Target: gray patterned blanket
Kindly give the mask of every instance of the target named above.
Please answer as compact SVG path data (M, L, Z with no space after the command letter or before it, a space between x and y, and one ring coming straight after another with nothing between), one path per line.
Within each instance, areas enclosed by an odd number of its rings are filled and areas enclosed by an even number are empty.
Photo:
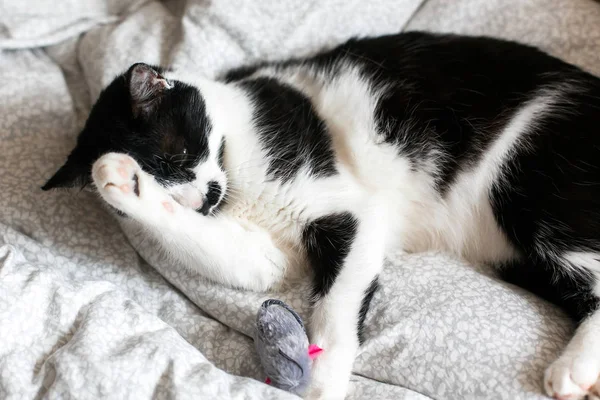
M425 29L500 36L527 41L600 75L600 5L590 0L381 0L373 3L359 0L294 1L74 0L3 0L0 9L0 399L140 399L149 398L242 399L294 398L288 394L265 385L251 339L254 315L261 301L270 297L282 298L306 316L301 287L287 287L280 293L257 294L222 288L147 254L143 243L132 242L147 258L142 259L95 197L87 192L44 193L38 188L65 159L95 97L112 76L134 62L141 61L189 69L209 76L241 63L308 53L340 42L351 36L394 32L404 29ZM570 336L572 326L559 310L534 296L500 281L483 266L468 265L438 253L390 256L367 320L366 341L355 363L350 398L355 399L536 399L541 398L541 374Z

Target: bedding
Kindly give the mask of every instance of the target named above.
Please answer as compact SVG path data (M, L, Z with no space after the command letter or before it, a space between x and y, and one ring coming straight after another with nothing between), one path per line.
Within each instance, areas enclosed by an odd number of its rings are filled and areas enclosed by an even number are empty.
M186 69L211 76L248 62L312 53L356 35L377 35L411 29L493 35L530 43L600 75L600 4L590 0L386 0L266 1L102 0L28 1L6 0L0 4L0 330L0 399L93 399L102 398L291 399L297 397L266 385L252 341L255 312L265 298L281 298L306 317L305 285L292 283L277 293L253 293L221 287L152 254L152 243L125 236L92 193L84 191L41 192L40 187L64 161L96 96L115 75L138 61ZM542 399L541 377L545 368L556 357L572 333L573 325L559 309L535 296L498 280L485 266L468 264L439 253L390 255L366 321L365 342L355 362L349 399Z

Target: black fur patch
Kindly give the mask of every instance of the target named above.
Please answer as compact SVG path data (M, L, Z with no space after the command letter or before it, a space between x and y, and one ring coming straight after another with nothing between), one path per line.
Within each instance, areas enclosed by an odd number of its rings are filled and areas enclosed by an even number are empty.
M351 213L345 212L344 213L334 214L319 218L313 221L306 226L303 233L303 241L308 257L309 261L314 272L313 291L313 299L317 299L326 295L334 283L352 246L358 227L358 221Z
M549 114L540 121L535 129L530 129L528 145L515 152L505 165L505 178L491 190L490 198L497 219L515 245L534 255L539 244L550 246L559 254L568 251L587 251L600 253L600 151L600 136L597 131L600 124L600 80L585 82L585 89L578 89L576 93L565 94L555 106L557 111Z
M261 143L269 158L269 175L285 182L293 178L302 167L308 166L313 175L320 177L330 176L336 173L335 161L331 141L324 123L316 113L309 99L297 90L274 79L268 78L259 78L238 83L251 97L255 104L254 123L257 129Z
M541 295L563 307L575 320L579 321L598 307L599 299L591 293L595 280L591 274L583 272L577 273L570 271L557 258L568 252L583 252L600 254L600 142L598 131L600 124L600 81L583 73L576 81L580 89L565 94L555 100L555 111L542 118L534 128L530 129L528 145L515 152L505 165L505 177L490 191L490 199L496 219L510 241L525 257L525 261L501 269L508 280Z
M590 274L570 275L561 272L561 267L539 260L526 260L507 263L499 267L500 276L508 282L521 287L561 307L575 322L579 323L599 308L600 302L593 292L595 281Z
M207 203L211 206L215 205L219 200L221 196L222 190L221 186L218 182L214 181L210 181L209 183L208 181Z
M358 338L361 345L364 343L364 323L368 312L370 307L371 302L375 294L380 286L378 281L378 277L374 278L365 292L361 305L358 322Z

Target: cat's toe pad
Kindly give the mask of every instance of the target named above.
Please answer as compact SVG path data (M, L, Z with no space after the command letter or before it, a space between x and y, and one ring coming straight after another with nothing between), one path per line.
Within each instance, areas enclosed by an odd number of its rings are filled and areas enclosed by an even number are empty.
M127 213L128 208L135 207L140 200L141 194L141 181L144 177L144 173L135 160L126 154L114 153L108 153L96 161L92 168L92 177L99 193L106 202L120 210Z
M565 354L553 363L546 371L544 379L544 383L545 389L548 395L556 399L563 400L575 400L584 398L597 382L600 372L600 362L583 354Z

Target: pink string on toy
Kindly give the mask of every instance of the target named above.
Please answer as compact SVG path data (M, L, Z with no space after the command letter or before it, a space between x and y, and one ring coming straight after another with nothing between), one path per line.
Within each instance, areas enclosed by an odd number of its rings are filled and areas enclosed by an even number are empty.
M313 360L319 356L323 351L324 350L315 344L311 344L308 348L308 354L311 359L312 360Z

